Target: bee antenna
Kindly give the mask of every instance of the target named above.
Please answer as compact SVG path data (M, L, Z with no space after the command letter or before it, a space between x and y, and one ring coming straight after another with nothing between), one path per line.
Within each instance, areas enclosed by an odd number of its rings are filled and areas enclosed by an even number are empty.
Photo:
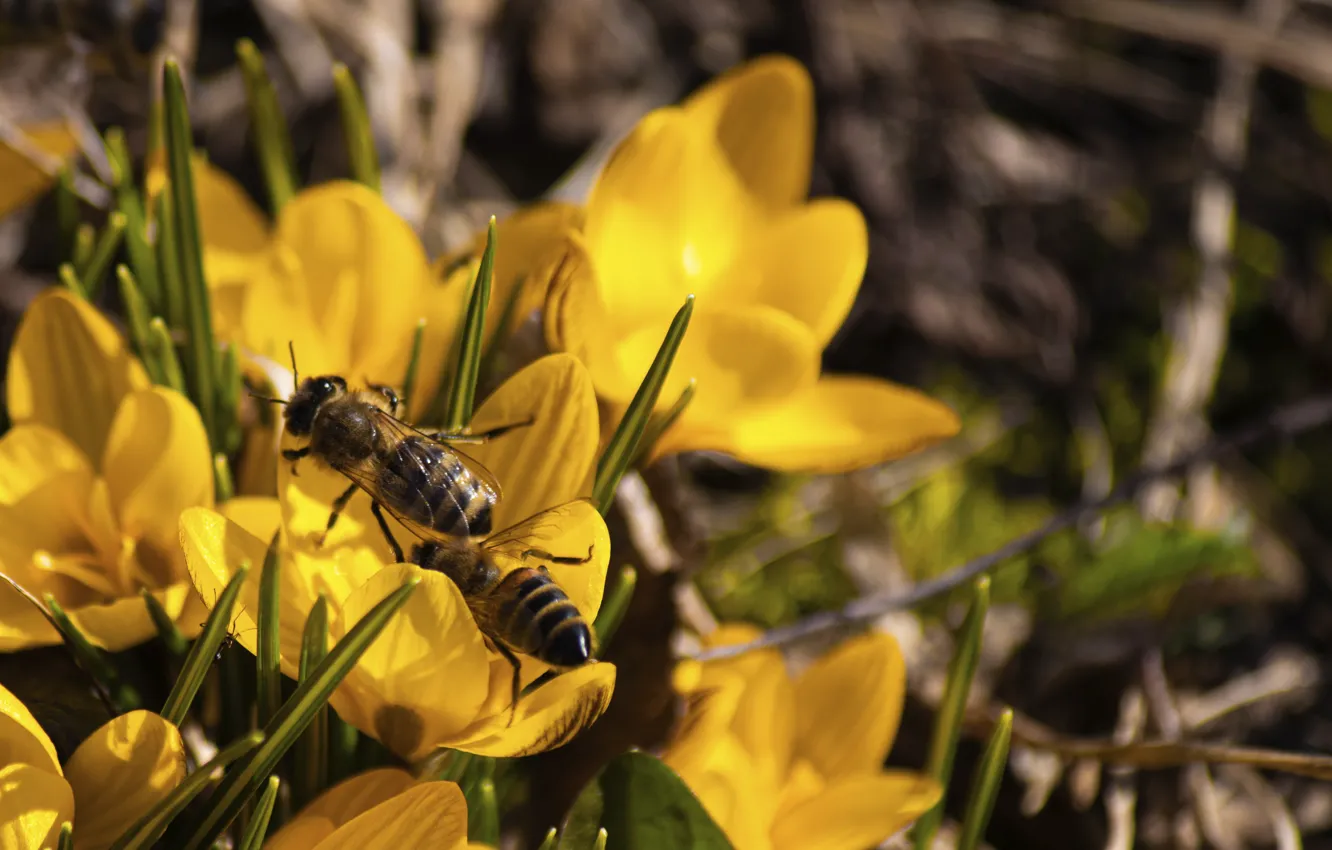
M263 401L275 403L282 405L288 405L288 400L263 395L250 391L250 396L256 399Z
M293 380L295 387L300 385L296 362L296 357L294 351L294 342L289 339L289 351L293 374Z

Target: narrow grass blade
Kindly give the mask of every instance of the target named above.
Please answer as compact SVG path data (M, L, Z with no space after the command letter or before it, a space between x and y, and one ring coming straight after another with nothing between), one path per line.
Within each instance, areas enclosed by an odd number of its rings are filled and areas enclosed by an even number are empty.
M277 215L285 203L293 197L297 190L295 159L287 127L262 56L252 41L247 38L237 42L236 51L244 81L252 123L251 132L257 157L264 175L273 215Z
M598 830L596 839L593 845L593 850L605 850L608 842L608 832L604 827Z
M932 736L925 772L935 778L945 790L949 785L967 699L979 659L983 628L990 601L990 578L983 576L975 582L973 600L958 637L955 652L950 662L944 694L935 716ZM913 831L913 839L918 850L928 850L942 820L943 800L920 817Z
M221 749L212 759L189 774L181 783L142 818L132 826L111 846L110 850L146 850L152 846L179 813L210 784L216 771L234 762L252 750L263 741L263 733L256 730L245 737Z
M505 342L511 336L516 319L519 302L523 299L524 291L523 281L519 280L512 288L501 309L502 310L489 344L483 353L479 369L479 373L483 381L489 376L497 374L497 368L502 368L502 358L506 350Z
M73 264L69 263L62 263L57 269L58 280L75 295L83 299L87 300L87 294Z
M961 831L957 844L957 850L975 850L979 846L991 816L1004 775L1007 762L1012 729L1013 709L1006 709L997 722L976 771L963 818Z
M592 498L603 515L609 510L619 481L634 455L688 326L694 306L694 297L691 293L675 316L645 377L609 442L598 463Z
M218 412L221 444L217 450L229 455L237 451L240 447L243 436L238 417L238 413L242 388L241 369L237 347L228 343L219 350L217 367L218 383Z
M48 612L62 634L71 650L77 657L81 667L86 670L104 686L114 706L122 713L142 707L142 699L135 689L123 681L111 660L105 653L90 642L51 594L47 592L43 599Z
M451 433L461 433L471 421L474 405L484 339L485 319L492 287L494 262L497 239L495 217L489 220L486 244L469 303L459 348L458 365L455 371L450 401L445 420L445 429Z
M415 401L415 393L416 381L419 370L419 363L422 351L424 329L426 325L425 318L420 318L413 333L413 339L408 363L402 384L402 402L406 405Z
M264 841L275 805L280 785L279 776L273 775L268 778L266 786L255 808L254 813L240 842L235 850L260 850Z
M266 739L244 762L226 776L214 795L212 807L185 843L185 849L209 847L235 818L263 780L313 720L319 708L325 705L329 696L382 631L392 617L406 602L420 580L412 579L380 602L355 625L295 691L265 728Z
M79 220L79 202L73 187L73 174L71 164L66 164L59 169L54 192L57 223L60 241L60 249L62 256L72 257Z
M154 363L154 369L161 374L162 384L185 395L186 391L185 379L175 346L165 322L159 317L154 317L149 323L148 350L145 356Z
M450 753L449 758L439 771L435 778L439 780L460 783L477 757L472 754L459 750L455 750Z
M94 250L96 239L96 231L92 224L84 222L77 225L75 229L73 245L70 256L70 262L82 280L82 270L87 267Z
M474 801L472 797L468 797L468 842L480 843L493 847L499 846L499 816L494 781L489 778L481 779Z
M110 128L105 135L105 148L112 173L118 209L126 218L125 243L130 263L139 285L139 290L149 307L150 314L162 310L161 291L157 271L157 258L148 237L146 209L134 179L133 166L123 131L118 128Z
M158 600L146 588L139 591L160 638L168 652L174 657L182 657L189 651L189 643Z
M257 636L256 653L258 721L261 726L266 726L280 708L282 695L282 677L279 658L280 650L280 589L281 567L279 555L280 532L275 532L266 553L260 576L259 605L257 613Z
M634 456L632 464L637 465L650 455L654 446L666 432L681 416L692 400L696 391L697 380L692 377L675 403L664 413L651 416Z
M227 455L219 452L214 455L213 464L215 491L215 498L218 503L223 503L233 498L235 489L230 466Z
M107 222L81 274L82 284L90 299L96 299L100 293L103 280L119 248L126 229L127 221L123 212L115 211L108 215Z
M178 726L182 723L198 690L202 685L220 646L229 633L233 607L249 571L249 564L243 564L237 570L215 603L199 637L195 641L179 675L160 712L163 718Z
M164 317L169 327L180 330L186 329L184 286L177 243L175 218L170 193L164 191L157 196L154 219L156 226L156 261L161 287L161 302L157 309L159 314Z
M122 264L117 266L115 271L122 303L125 310L129 335L134 348L154 384L162 385L166 382L158 364L149 358L150 344L150 333L149 324L151 315L130 269Z
M538 850L555 850L558 838L558 832L556 828L552 827L547 832L542 842L539 846Z
M599 647L599 651L604 651L616 631L623 620L636 588L637 572L633 566L626 565L619 571L617 579L606 595L598 614L594 622L594 629Z
M325 705L320 706L310 724L295 745L293 776L293 807L298 810L317 796L321 790L330 785L328 742L330 709ZM327 654L327 602L322 593L311 608L304 627L298 677L301 682L307 681Z
M187 334L185 372L190 389L190 396L198 408L213 447L219 448L215 380L215 349L211 319L210 297L204 276L202 238L191 164L192 142L191 129L180 68L174 60L166 60L163 72L164 125L171 199L184 304L185 330Z
M377 192L381 191L380 170L371 127L361 93L349 69L343 63L336 63L333 69L334 82L347 148L352 178Z
M328 761L329 777L328 784L332 785L355 773L356 760L361 734L355 727L343 720L335 712L328 710L327 717L329 730L328 737Z
M58 839L58 850L74 850L73 828L73 824L69 822L64 822L61 827L60 833Z

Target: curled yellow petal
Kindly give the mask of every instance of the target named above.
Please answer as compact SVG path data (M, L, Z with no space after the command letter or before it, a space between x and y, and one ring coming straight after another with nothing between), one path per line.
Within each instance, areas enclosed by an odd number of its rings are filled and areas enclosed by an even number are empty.
M589 494L581 491L595 462L600 432L595 392L588 371L574 356L557 353L538 360L509 378L479 407L471 430L478 433L500 426L531 422L484 444L461 447L496 476L505 492L493 516L494 528L500 530L552 507Z
M0 764L26 764L58 776L62 773L57 754L52 742L25 704L0 684Z
M807 325L821 348L827 345L849 314L862 280L868 257L868 233L863 214L853 203L840 199L823 199L786 211L775 219L764 234L762 246L754 260L763 267L756 299L786 312Z
M772 830L773 846L779 850L853 850L876 845L906 827L938 801L942 790L935 781L922 775L905 772L886 772L849 777L831 784L815 796L779 811Z
M690 119L713 134L747 188L771 206L794 204L807 196L813 157L814 125L813 84L803 65L788 56L772 55L751 60L706 85L682 104Z
M605 662L595 662L555 677L519 702L515 718L510 726L508 711L496 717L477 730L472 738L448 742L449 746L476 754L493 757L518 757L543 752L561 747L598 719L608 706L613 694L616 670L614 666Z
M175 726L152 712L139 710L116 717L98 729L78 747L66 765L66 775L73 790L77 811L77 838L79 849L101 850L110 846L130 826L145 814L179 784L185 774L185 755L183 741Z
M74 814L74 797L69 785L59 773L52 773L28 764L7 763L0 767L0 806L0 850L46 850L56 847L61 827L65 822L72 822Z
M487 650L456 585L445 576L400 563L387 566L349 594L337 619L330 623L330 640L338 640L375 605L404 584L410 576L422 579L409 599L359 661L329 701L341 716L404 757L419 758L472 723L489 690Z
M264 843L264 850L306 850L313 847L348 821L407 790L416 782L407 771L396 768L381 768L356 775L341 782L323 793L295 815L293 819Z
M31 159L26 153L0 140L0 174L4 175L3 184L0 188L0 218L38 198L54 184L56 176ZM21 128L23 142L41 152L59 160L71 159L79 150L78 138L72 123L66 120L32 123Z
M167 388L155 387L126 395L112 423L101 467L122 534L137 539L139 561L149 570L164 573L157 578L163 582L184 574L184 563L179 551L179 513L189 507L212 507L214 493L212 459L207 434L195 406L181 394Z
M157 630L149 615L142 599L136 592L106 603L69 608L67 612L76 626L95 645L113 652L122 651L157 636ZM192 593L188 582L182 580L166 587L153 589L152 593L173 620L179 620ZM183 632L197 631L200 623L180 623Z
M905 692L905 665L896 641L891 635L876 632L849 640L810 666L795 683L798 754L808 760L827 778L877 772L887 755L898 728Z
M604 346L601 340L610 328L606 305L601 294L594 266L586 243L580 234L571 231L545 274L547 292L544 303L542 320L545 339L551 350L571 353L586 362L591 362Z
M947 406L911 389L873 378L854 376L827 376L777 405L747 412L734 418L724 449L742 461L775 470L832 473L845 472L898 458L954 436L961 426L958 417Z
M123 397L133 390L148 388L151 384L143 368L112 324L87 302L61 289L51 288L36 297L25 312L15 336L7 371L7 401L9 413L15 423L32 422L49 426L70 438L89 459L101 459L111 422Z
M428 847L440 850L461 850L467 846L467 811L465 799L457 784L441 781L430 781L419 783L352 819L316 846L314 850L397 850L401 848Z

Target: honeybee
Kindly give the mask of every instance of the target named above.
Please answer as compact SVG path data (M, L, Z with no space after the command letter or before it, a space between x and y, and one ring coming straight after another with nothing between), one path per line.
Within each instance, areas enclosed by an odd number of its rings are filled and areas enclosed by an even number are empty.
M406 560L383 514L384 508L421 539L483 537L492 531L492 509L501 496L500 484L484 467L450 443L483 442L529 422L506 425L478 435L422 432L397 417L402 401L390 386L372 384L362 390L350 390L345 379L335 374L296 380L296 390L289 400L268 399L285 405L284 418L289 434L310 440L303 448L283 450L283 457L294 464L307 456L353 481L333 502L328 524L317 542L321 545L358 489L372 497L371 510L397 561Z
M480 542L459 538L436 538L413 546L411 563L446 575L458 586L480 631L513 668L511 708L515 711L521 688L521 668L517 654L529 655L559 671L581 667L592 659L594 651L593 633L582 614L544 567L525 566L533 560L556 564L579 565L592 560L591 548L585 557L560 556L529 546L535 527L551 520L558 522L588 500L581 499L543 511ZM508 559L521 564L505 574L498 559Z

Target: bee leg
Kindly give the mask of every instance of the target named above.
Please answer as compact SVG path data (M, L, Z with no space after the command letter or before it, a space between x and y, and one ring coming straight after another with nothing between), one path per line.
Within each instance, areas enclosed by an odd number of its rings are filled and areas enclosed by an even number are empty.
M358 490L358 485L352 484L334 500L325 530L316 540L316 547L322 547L328 535L332 530L341 514L345 509L350 500Z
M426 435L432 439L444 442L471 443L479 444L498 437L512 430L533 425L535 417L530 416L522 421L501 426L476 434L461 432L437 432Z
M520 556L522 560L526 560L530 557L535 558L557 564L576 565L587 563L592 557L593 547L590 546L586 557L580 558L569 556L557 556L543 550L533 548L525 550Z
M511 666L512 670L511 691L511 706L509 724L511 726L516 717L516 707L521 693L521 664L513 652L497 640L491 640L492 644Z
M403 551L393 535L383 514L381 504L377 501L372 501L371 510L377 521L381 530L393 553L395 558L395 562L401 563L406 561Z
M292 462L291 473L293 477L297 477L297 461L307 456L310 452L310 447L307 446L300 449L288 449L282 450L281 454L283 458Z
M367 382L369 389L379 393L384 396L389 403L390 407L389 411L390 415L398 417L402 403L402 399L394 389L388 385L371 383Z

